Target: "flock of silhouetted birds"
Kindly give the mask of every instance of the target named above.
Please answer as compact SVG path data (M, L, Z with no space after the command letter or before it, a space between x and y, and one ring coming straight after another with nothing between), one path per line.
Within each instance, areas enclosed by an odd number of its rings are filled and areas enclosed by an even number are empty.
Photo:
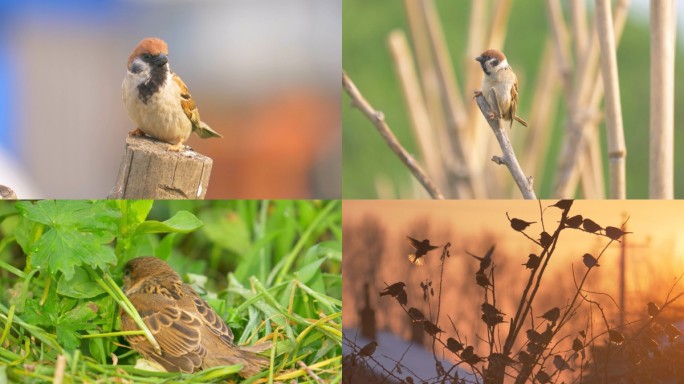
M395 299L407 314L413 323L421 324L425 332L434 338L459 357L462 361L472 365L486 360L476 354L473 346L467 346L450 336L444 344L437 336L445 331L425 317L421 311L414 307L408 307L408 297L405 283L400 281L385 287L378 292L380 296L390 296ZM519 352L517 362L500 353L492 353L487 359L492 360L496 359L507 365L520 363L531 367L538 361L538 357L544 352L554 336L554 328L562 315L561 307L553 307L537 318L546 320L546 326L543 333L531 328L526 331L527 340L526 349ZM542 231L539 241L529 238L546 249L551 246L560 230L566 228L578 229L590 233L607 237L612 241L618 241L627 233L620 228L609 226L603 227L592 220L581 215L567 216L574 200L561 200L546 208L553 207L563 210L561 223L555 236ZM410 262L417 266L423 266L428 253L441 247L430 243L429 239L420 240L407 236L408 243L414 250L408 257ZM479 267L475 274L475 283L487 290L492 286L487 270L492 266L492 256L496 247L492 246L483 257L465 251L479 262ZM503 322L506 315L493 304L486 301L481 305L482 321L491 328ZM579 355L585 357L586 333L581 330L572 343L572 352L569 358L573 358ZM530 225L537 223L510 217L506 214L512 229L523 233ZM360 357L369 357L374 354L378 345L377 341L370 341L355 354ZM617 329L608 329L608 341L618 345L625 342L625 336ZM552 362L557 371L573 370L563 356L555 355ZM680 337L682 332L672 324L663 324L662 329L672 341ZM523 264L527 269L535 270L540 266L542 258L535 254L529 254L527 262ZM589 253L585 253L582 258L583 264L589 269L600 266L598 259ZM553 376L540 369L534 377L539 383L550 383ZM654 318L660 314L661 310L657 304L650 302L646 306L649 317ZM427 289L431 286L431 282L421 282L421 288L427 301Z

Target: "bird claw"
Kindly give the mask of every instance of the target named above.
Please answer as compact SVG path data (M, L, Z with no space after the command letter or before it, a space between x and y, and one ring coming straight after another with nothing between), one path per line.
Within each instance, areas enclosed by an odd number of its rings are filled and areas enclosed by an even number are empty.
M183 151L184 147L183 143L181 142L178 143L174 145L171 145L168 149L168 151L179 152Z
M144 136L145 134L140 128L136 128L128 133L131 136Z

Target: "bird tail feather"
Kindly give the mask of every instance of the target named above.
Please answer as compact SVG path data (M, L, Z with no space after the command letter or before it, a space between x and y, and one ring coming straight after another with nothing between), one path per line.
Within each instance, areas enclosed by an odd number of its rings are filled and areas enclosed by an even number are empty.
M205 123L201 121L200 122L198 126L194 126L194 131L202 138L208 138L215 137L220 138L223 136L211 128Z
M419 257L414 254L409 254L408 257L409 261L415 265L420 266L422 266L424 263L423 257Z

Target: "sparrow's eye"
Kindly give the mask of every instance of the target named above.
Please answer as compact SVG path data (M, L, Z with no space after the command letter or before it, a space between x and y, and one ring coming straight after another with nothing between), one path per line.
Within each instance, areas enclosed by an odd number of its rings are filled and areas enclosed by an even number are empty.
M148 60L151 58L151 55L146 53L142 55L143 57L143 59Z

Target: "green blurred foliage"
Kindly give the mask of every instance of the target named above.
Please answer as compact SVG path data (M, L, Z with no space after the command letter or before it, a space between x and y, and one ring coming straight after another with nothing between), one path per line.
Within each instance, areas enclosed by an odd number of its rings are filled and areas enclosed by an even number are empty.
M402 0L343 0L343 67L369 102L381 112L399 140L409 152L417 154L417 147L414 141L400 88L388 48L387 37L392 30L399 29L409 33ZM648 198L649 108L650 58L648 16L630 14L618 50L618 65L627 156L627 198ZM348 198L377 198L375 183L378 178L391 182L400 198L410 189L410 176L404 165L390 150L370 122L356 109L350 107L350 100L346 93L343 98L343 197ZM528 116L545 39L549 34L546 7L535 1L513 1L504 50L519 77L521 91L520 116ZM465 57L470 7L470 1L435 0L457 77L462 80L464 65L476 64L471 57ZM562 133L565 111L561 101L551 137L542 179L535 180L537 195L541 198L550 196ZM684 197L684 178L676 176L684 173L684 152L678 149L684 147L684 132L675 129L675 196ZM679 47L676 62L676 79L684 77L684 58ZM684 106L684 83L677 81L675 100L678 106ZM601 145L605 157L606 141L602 124ZM471 90L461 90L466 102L470 102ZM681 108L676 107L676 122L683 118ZM604 173L607 177L607 160L604 160Z

